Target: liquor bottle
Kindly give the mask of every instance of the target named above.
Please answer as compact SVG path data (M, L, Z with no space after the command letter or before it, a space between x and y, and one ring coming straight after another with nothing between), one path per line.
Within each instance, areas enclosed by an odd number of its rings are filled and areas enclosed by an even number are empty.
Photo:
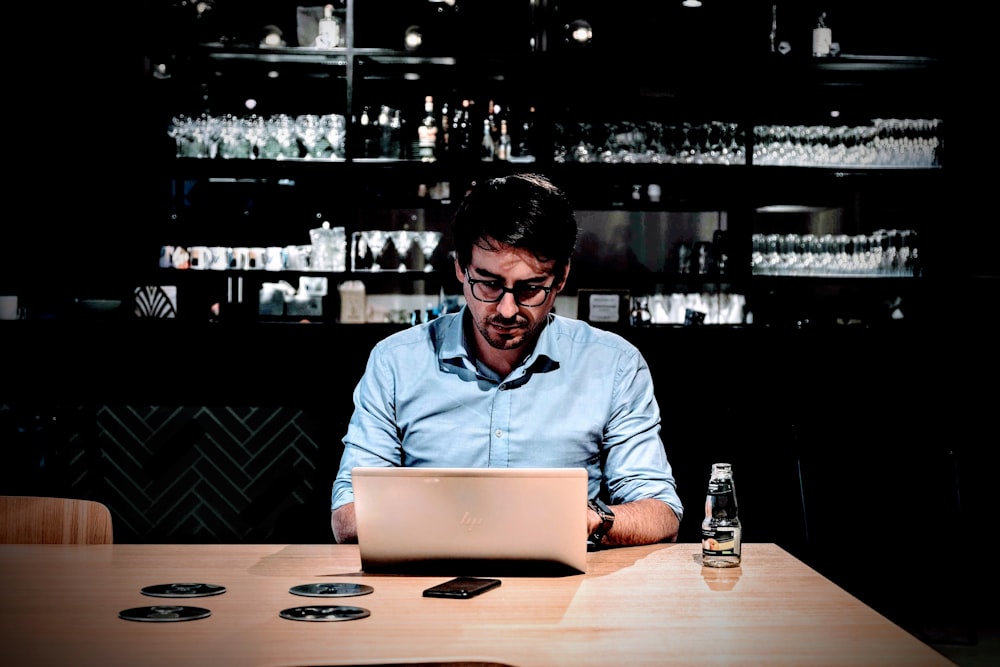
M433 97L429 95L425 97L424 106L424 117L422 122L417 131L418 137L418 147L420 158L422 162L432 162L436 160L436 154L438 127L437 119L434 114Z
M492 137L495 145L499 142L499 127L500 107L492 99L488 101L487 112L487 119L489 123L490 131Z
M377 124L372 118L370 107L366 105L363 109L359 119L359 123L361 127L361 135L363 143L362 150L362 157L377 157L379 153L380 138Z
M475 150L473 129L471 111L471 101L468 99L463 99L462 106L460 111L461 115L456 114L457 123L455 125L458 135L458 153L464 158L475 155Z
M449 106L447 102L444 102L441 107L440 118L440 122L437 134L437 139L436 154L438 158L443 160L447 159L450 149L451 118L449 114Z
M772 6L772 14L771 29L769 37L770 39L770 51L784 56L788 54L791 50L791 43L786 39L782 39L786 30L779 30L778 25L777 9L778 5L775 2Z
M398 157L398 150L394 151L392 145L392 133L390 109L387 105L381 105L378 117L379 143L379 153L381 157Z
M510 159L511 153L511 139L508 133L507 122L506 120L501 120L500 125L500 132L496 150L496 160L506 161Z
M333 16L334 5L328 4L324 6L324 12L323 17L319 19L317 26L318 33L315 42L315 47L319 49L328 49L335 48L340 46L340 24Z
M480 161L493 161L496 154L496 146L491 131L489 118L483 121L483 133L480 151Z
M535 107L531 106L527 115L522 124L519 140L517 155L521 158L533 158L535 149L534 119L535 113Z
M718 229L713 232L713 239L712 246L714 257L715 267L719 276L727 276L729 269L729 239L725 230Z
M453 159L461 156L461 151L462 147L461 134L463 127L463 119L464 111L461 105L456 105L449 122L448 145L449 156Z
M713 463L705 505L705 517L702 524L702 565L709 567L735 567L741 564L741 527L739 519L731 463Z
M769 34L770 46L770 53L777 53L777 4L773 3L771 11L772 16L771 29Z

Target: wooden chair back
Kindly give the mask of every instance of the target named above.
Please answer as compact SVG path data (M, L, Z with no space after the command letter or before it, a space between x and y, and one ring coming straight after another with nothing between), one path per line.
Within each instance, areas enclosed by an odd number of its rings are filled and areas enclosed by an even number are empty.
M97 501L69 498L22 496L0 496L0 544L111 544L113 540L112 518L108 507Z

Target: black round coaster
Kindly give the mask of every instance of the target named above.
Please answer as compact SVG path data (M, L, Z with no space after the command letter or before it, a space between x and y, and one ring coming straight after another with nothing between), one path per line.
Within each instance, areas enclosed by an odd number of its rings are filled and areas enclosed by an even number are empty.
M296 607L283 610L278 614L284 619L301 621L347 621L369 617L371 612L367 609L353 606L338 606L312 606Z
M126 620L149 622L175 622L202 619L211 615L210 610L198 607L166 605L158 605L126 609L119 612L119 617Z
M310 597L346 597L366 595L373 592L373 587L364 584L337 582L331 582L329 583L318 583L297 585L289 589L289 592L295 595Z
M218 595L226 592L227 589L223 586L211 584L199 583L171 583L147 586L141 589L141 593L148 596L171 598L185 598L204 597Z

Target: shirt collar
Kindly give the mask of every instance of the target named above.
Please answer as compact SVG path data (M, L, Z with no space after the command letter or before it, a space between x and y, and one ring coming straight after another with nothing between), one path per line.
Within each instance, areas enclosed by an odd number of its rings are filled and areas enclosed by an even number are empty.
M469 351L464 325L465 319L468 315L467 306L463 306L447 323L442 329L438 338L438 359L444 364L456 365L475 371L475 364ZM556 325L554 315L550 313L547 322L541 331L534 348L519 367L537 372L543 372L557 368L559 364L558 357Z

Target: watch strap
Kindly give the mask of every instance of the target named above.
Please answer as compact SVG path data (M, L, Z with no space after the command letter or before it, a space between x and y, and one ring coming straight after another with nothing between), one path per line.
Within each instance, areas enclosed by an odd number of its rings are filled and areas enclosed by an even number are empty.
M589 541L596 546L601 544L606 536L613 526L615 518L614 512L599 498L593 498L588 501L588 507L594 511L601 518L602 522L590 536Z

